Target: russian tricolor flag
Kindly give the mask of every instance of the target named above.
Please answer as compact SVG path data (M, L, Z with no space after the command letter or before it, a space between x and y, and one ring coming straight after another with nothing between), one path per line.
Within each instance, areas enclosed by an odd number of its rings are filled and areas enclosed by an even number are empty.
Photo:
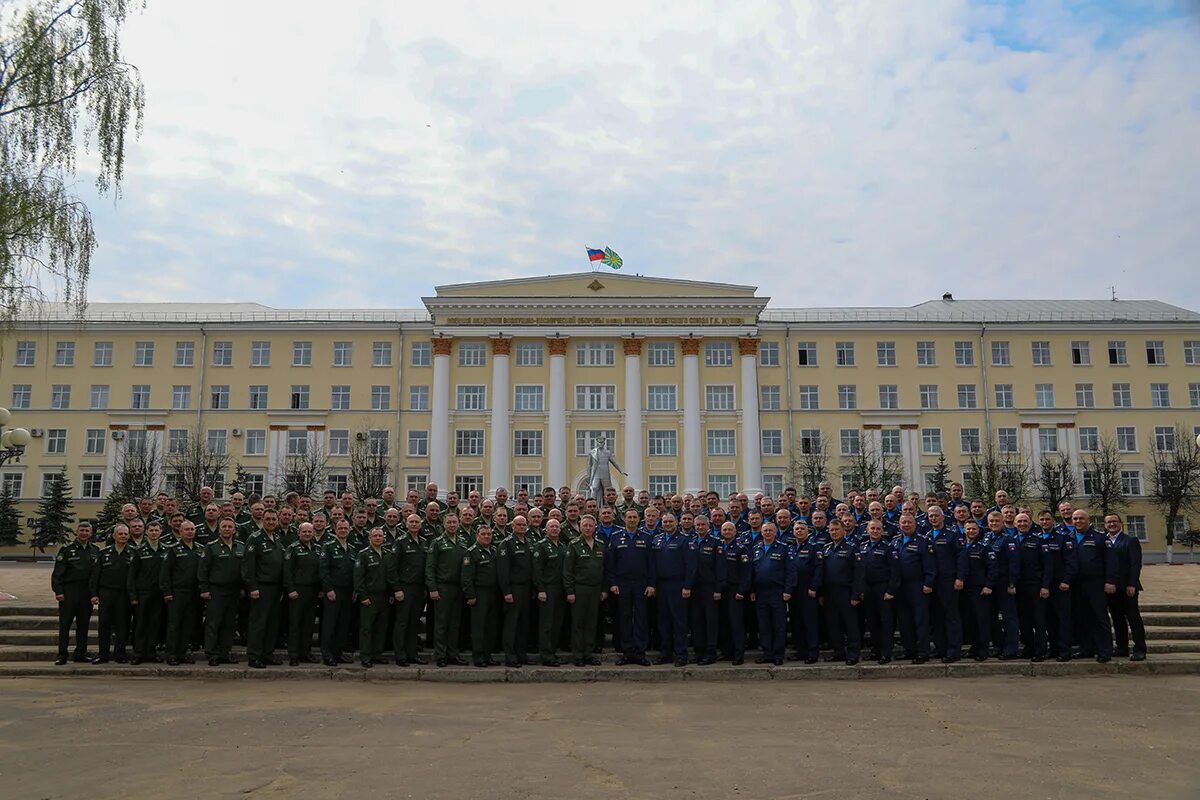
M603 250L601 250L586 248L587 254L590 262L600 261L605 258L605 254Z

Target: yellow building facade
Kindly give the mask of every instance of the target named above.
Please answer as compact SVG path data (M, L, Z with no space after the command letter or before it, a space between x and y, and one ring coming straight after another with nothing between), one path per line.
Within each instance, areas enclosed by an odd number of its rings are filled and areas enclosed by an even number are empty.
M1084 483L1087 454L1100 438L1120 443L1132 530L1161 551L1165 534L1161 517L1145 500L1151 446L1170 428L1200 429L1200 314L1155 301L986 301L943 298L908 308L770 309L755 287L590 272L438 287L421 310L277 310L255 304L93 304L82 321L47 308L24 317L0 339L0 399L36 437L21 459L0 467L0 478L31 512L49 476L66 471L81 517L97 513L123 449L152 444L165 454L195 436L221 451L246 472L253 490L274 491L293 461L307 452L324 460L327 484L338 491L349 484L349 452L361 439L385 447L397 490L438 482L443 492L582 484L591 443L604 436L629 477L620 480L655 493L707 490L779 493L798 479L798 462L805 451L824 450L835 494L845 496L855 455L863 446L892 458L909 486L920 491L942 452L960 481L973 451L989 441L1035 465L1044 452L1068 455Z

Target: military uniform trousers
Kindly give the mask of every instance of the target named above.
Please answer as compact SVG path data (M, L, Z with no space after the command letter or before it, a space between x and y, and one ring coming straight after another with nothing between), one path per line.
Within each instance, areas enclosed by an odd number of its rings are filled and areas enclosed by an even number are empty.
M826 584L824 588L825 616L828 628L830 642L835 659L859 659L861 654L861 635L858 620L857 609L851 605L850 587Z
M372 593L363 598L359 598L360 619L359 640L360 658L363 664L372 664L380 661L385 642L388 618L388 595L383 593ZM368 605L363 600L370 600Z
M164 601L160 590L139 591L134 634L134 655L146 661L153 661L156 657L156 648L163 639Z
M959 600L959 592L954 589L954 579L938 578L935 582L931 605L932 628L933 640L935 644L935 655L956 658L961 656L963 636Z
M918 582L908 582L901 587L898 597L898 617L901 641L905 658L928 658L930 654L930 623L929 608L931 595L926 595L923 591L923 586Z
M785 652L787 606L782 595L782 590L778 588L768 588L756 590L755 597L759 636L763 657L772 661L783 661Z
M648 645L647 602L645 595L645 583L618 583L619 594L616 599L619 619L617 626L620 638L620 650L628 658L643 659Z
M92 611L88 585L86 581L67 583L64 587L64 599L58 603L59 620L58 641L58 657L67 658L72 627L75 629L75 643L74 656L76 660L82 660L86 655L87 640Z
M314 584L306 585L297 583L295 590L299 596L288 604L289 623L288 644L289 659L309 658L311 654L318 610L319 586Z
M1072 589L1062 591L1057 584L1050 586L1050 596L1047 601L1047 622L1049 645L1049 655L1053 657L1072 656L1073 634Z
M168 658L173 657L181 659L188 654L188 649L202 609L202 603L197 586L175 589L171 601L167 602L168 619L165 652Z
M495 587L478 587L474 605L470 605L470 626L472 657L475 662L487 661L491 656L491 647L496 638L498 624L499 610L497 606L501 599Z
M562 634L566 603L564 589L560 585L548 587L545 592L546 600L538 603L538 636L540 657L543 661L556 659L558 645Z
M1080 590L1082 608L1080 612L1085 627L1078 633L1085 656L1095 656L1111 657L1113 648L1113 636L1111 623L1108 611L1108 600L1103 589L1104 579L1078 580L1076 585ZM1087 632L1085 637L1083 631Z
M349 646L349 642L353 604L352 600L353 588L348 585L332 587L336 600L329 600L326 595L322 595L322 608L321 647L323 659L336 661L342 658Z
M393 634L393 650L397 661L404 659L411 661L417 658L419 653L419 633L421 612L425 605L426 594L422 583L409 583L400 586L405 599L396 603Z
M792 641L797 657L805 659L818 657L819 652L820 631L819 626L819 603L817 599L808 596L807 591L798 588L789 603L789 610L791 617L791 625Z
M1018 616L1020 623L1020 638L1027 657L1045 657L1048 650L1047 615L1047 600L1040 597L1041 586L1040 582L1023 582L1018 584L1017 593Z
M993 618L998 614L1001 621L1002 638L993 640L994 645L1002 643L1001 650L1002 654L1011 657L1016 657L1018 653L1020 644L1020 627L1019 614L1016 595L1007 593L1007 586L1003 586L993 592L992 598Z
M99 591L99 657L106 660L110 653L110 643L115 639L114 655L118 658L125 658L129 636L131 605L127 590L102 588Z
M506 660L516 660L523 663L528 661L528 639L532 586L528 583L514 583L511 587L513 603L504 603L504 616L502 632L502 644Z
M463 604L461 587L453 584L438 584L439 600L435 602L434 653L435 659L442 660L458 658Z
M575 601L571 609L571 644L574 660L579 661L586 661L591 658L596 639L601 592L601 586L575 585Z
M688 600L682 597L683 582L661 582L656 591L658 624L661 640L660 659L665 659L670 652L676 659L687 659L688 631Z
M731 589L723 593L720 603L720 615L721 624L719 633L723 657L733 660L743 660L746 647L745 610L745 600L738 600Z
M866 627L870 634L871 647L877 658L892 658L894 653L894 634L895 630L894 609L895 599L883 599L888 589L888 582L867 583L863 599Z
M204 649L209 659L229 659L238 618L240 595L240 583L230 585L212 585L209 590L210 598L207 605L205 624Z
M719 602L712 597L718 589L714 584L697 583L694 587L689 602L690 626L694 650L698 658L715 658L717 653Z
M967 622L965 626L972 649L970 654L976 658L985 657L989 654L989 643L991 632L991 597L980 594L984 585L976 585L966 584L963 594L967 602Z
M259 584L258 589L260 596L256 599L252 598L251 602L247 640L248 659L265 661L272 657L279 633L280 621L280 600L282 593L280 584Z

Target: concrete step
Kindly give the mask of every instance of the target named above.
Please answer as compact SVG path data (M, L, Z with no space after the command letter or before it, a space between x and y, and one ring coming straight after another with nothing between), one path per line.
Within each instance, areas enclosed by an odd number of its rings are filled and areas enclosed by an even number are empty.
M11 616L57 616L58 611L56 605L51 602L46 604L38 605L18 605L5 602L0 602L0 619Z
M1200 613L1190 612L1155 612L1142 612L1143 623L1149 626L1192 627L1200 627Z
M1142 602L1138 603L1143 614L1158 612L1183 612L1200 613L1200 602Z

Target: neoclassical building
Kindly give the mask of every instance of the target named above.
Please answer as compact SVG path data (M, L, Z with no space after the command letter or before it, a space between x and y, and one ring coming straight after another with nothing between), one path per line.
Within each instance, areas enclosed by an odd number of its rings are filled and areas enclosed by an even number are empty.
M83 516L98 510L123 448L153 445L166 454L196 436L243 468L253 488L270 492L297 458L319 453L331 488L347 486L351 445L362 440L387 450L396 487L422 487L430 480L457 490L580 485L593 439L608 439L631 484L658 493L707 489L778 492L796 480L800 455L823 449L836 493L845 491L849 464L863 446L895 459L910 486L921 488L942 452L960 480L974 451L988 441L1035 464L1044 452L1068 454L1085 484L1087 453L1106 437L1120 444L1132 529L1161 549L1164 531L1160 516L1144 499L1150 450L1179 425L1200 429L1200 314L1155 301L934 300L905 308L870 307L771 309L755 287L605 273L578 273L437 287L420 310L275 309L252 303L92 304L81 321L52 306L22 318L0 340L0 399L36 438L21 460L0 467L0 478L31 510L48 476L66 470Z

